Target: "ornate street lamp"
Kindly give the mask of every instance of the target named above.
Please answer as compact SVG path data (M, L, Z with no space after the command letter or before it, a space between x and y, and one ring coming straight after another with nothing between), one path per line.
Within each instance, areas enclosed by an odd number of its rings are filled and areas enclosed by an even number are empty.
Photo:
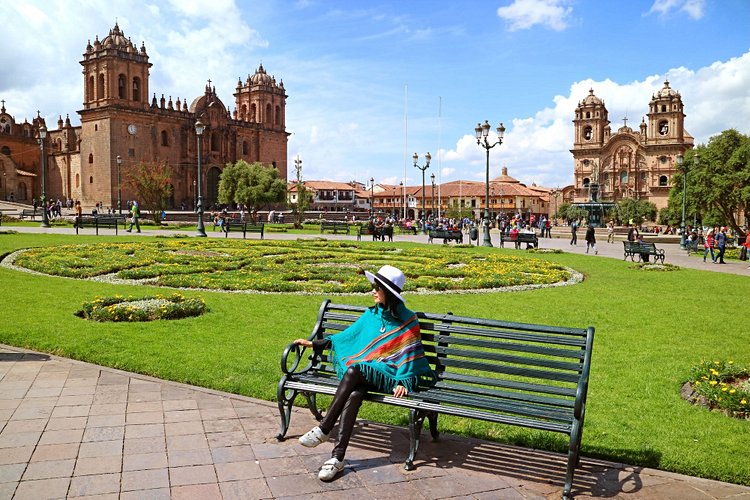
M431 189L432 187L431 196L431 207L432 217L434 221L435 219L435 175L433 172L430 177L431 179Z
M205 125L198 120L195 124L195 129L197 137L197 165L198 169L197 186L197 205L198 223L196 236L201 237L207 237L205 230L203 218L204 211L203 210L202 187L201 149L201 145L202 135L205 129Z
M122 216L121 203L121 169L122 159L120 155L116 156L117 171L118 193L117 205L118 207L118 214Z
M41 152L41 171L42 175L41 196L41 202L43 213L41 227L46 228L50 227L47 208L46 191L46 159L44 143L47 135L47 128L42 124L39 129L39 141Z
M413 161L414 167L418 168L422 173L422 187L421 196L422 202L421 219L423 220L422 225L422 232L426 234L426 227L425 223L426 219L425 214L425 170L429 168L431 157L430 153L428 151L425 155L425 165L423 166L418 165L418 154L415 152L413 156Z
M297 186L296 184L297 194L297 222L301 229L303 220L302 207L302 198L301 181L302 161L298 154L294 160L294 167L296 172Z
M374 216L374 179L375 178L371 177L370 182L371 195L370 202L370 217L373 218Z
M497 145L502 144L505 131L505 128L501 122L497 128L497 141L490 143L488 136L491 127L487 120L482 124L478 124L475 130L475 135L477 140L477 144L483 147L486 151L486 167L485 208L483 226L483 246L492 247L490 236L489 221L489 154L490 150Z
M406 219L407 212L406 201L406 197L405 193L404 182L400 181L399 185L401 188L401 194L403 205L403 219Z

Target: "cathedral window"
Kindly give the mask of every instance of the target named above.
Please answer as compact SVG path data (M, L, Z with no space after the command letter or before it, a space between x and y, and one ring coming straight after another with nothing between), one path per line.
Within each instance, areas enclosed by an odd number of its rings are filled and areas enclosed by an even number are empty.
M268 124L272 124L272 108L271 104L267 104L266 107L265 114L265 118L264 122Z
M252 104L250 110L250 115L249 119L251 122L255 122L258 120L256 119L257 113L257 109L256 104Z
M98 78L97 93L97 99L104 99L105 97L105 78L104 73L100 74Z
M90 176L89 182L91 183L89 184L93 184L93 176Z
M667 107L666 105L662 105L661 108L661 112L665 112L667 111Z
M247 142L248 141L243 141L242 144L242 154L244 155L248 155L249 153L249 146Z
M77 173L75 177L75 187L78 188L80 187L80 174Z
M62 140L63 139L59 138L55 141L55 143L57 151L62 151Z
M163 130L161 133L161 145L167 147L165 146L169 146L169 139L168 134L166 130Z
M88 158L88 162L89 164L93 164L94 158L92 153L90 153Z
M275 124L277 125L281 125L281 111L279 106L276 106L275 111Z
M667 135L669 132L669 126L667 120L663 120L659 122L658 127L658 128L660 135Z
M586 118L591 118L591 113L587 111L586 114Z
M583 181L583 186L584 188L588 188L590 184L590 179L588 178L584 178Z
M11 156L11 149L7 146L5 145L0 148L0 152L4 155L9 156Z
M134 77L136 78L133 78L133 82L132 95L133 101L140 101L141 99L140 84L140 80L138 77Z
M93 75L88 77L87 96L87 101L91 101L95 100L95 80Z
M126 93L126 78L124 74L120 74L118 77L118 97L121 99L125 99L127 98Z
M588 141L592 139L593 134L592 127L588 126L584 128L584 130L583 134L584 140Z
M628 175L627 171L624 170L620 172L620 184L623 185L627 184L628 182Z
M215 132L211 134L211 150L214 151L219 151L220 149L220 142L219 133Z
M659 177L659 185L660 187L664 187L668 186L668 180L667 176L663 175Z

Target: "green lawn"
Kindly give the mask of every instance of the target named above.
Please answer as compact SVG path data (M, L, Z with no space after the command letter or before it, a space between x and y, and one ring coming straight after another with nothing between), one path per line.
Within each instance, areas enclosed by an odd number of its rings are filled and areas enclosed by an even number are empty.
M592 324L597 328L583 446L583 455L750 485L750 462L747 452L750 441L750 421L733 419L686 404L678 393L692 366L704 359L730 359L739 364L750 365L750 334L740 304L746 303L750 286L746 277L686 269L675 272L649 272L632 269L631 264L614 259L567 254L537 255L533 257L563 263L585 274L587 280L574 286L513 293L409 295L410 308L525 322L584 327ZM0 342L155 376L272 400L280 374L279 359L284 346L292 339L310 334L323 295L231 294L216 292L184 292L204 297L211 312L199 318L138 324L90 323L72 315L83 303L98 295L127 294L141 296L150 292L146 287L107 284L33 275L0 268L1 295ZM459 419L442 419L442 430L538 447L564 450L562 436ZM130 236L86 236L0 234L0 256L20 248L52 245L131 240ZM365 405L361 417L402 424L408 419L404 410ZM336 300L368 305L369 296L350 296ZM514 252L478 247L475 252Z

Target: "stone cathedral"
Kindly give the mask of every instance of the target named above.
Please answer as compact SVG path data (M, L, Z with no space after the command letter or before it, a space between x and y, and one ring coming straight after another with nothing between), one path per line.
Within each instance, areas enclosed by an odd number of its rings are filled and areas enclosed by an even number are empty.
M201 157L204 202L206 207L217 200L220 173L225 165L242 159L274 166L282 178L287 178L287 134L285 126L286 93L283 82L268 74L262 65L244 81L240 78L234 90L235 108L231 112L219 98L209 79L202 94L190 101L152 93L149 85L150 63L145 44L137 48L116 23L107 36L88 43L80 63L83 68L83 106L79 112L81 126L71 126L69 117L59 119L56 127L47 125L40 116L18 125L2 103L0 145L5 190L12 190L15 200L29 202L41 195L41 169L37 130L43 125L48 129L45 145L47 199L80 200L85 209L99 203L116 209L119 191L123 204L137 197L126 181L130 172L140 163L168 162L172 170L172 207L194 208L196 198L198 141L194 124L199 120L206 126L201 138Z
M694 146L694 139L684 128L684 108L680 93L670 87L666 80L663 87L651 97L647 117L643 118L637 130L633 130L624 118L624 124L613 134L604 101L595 95L593 89L578 105L575 111L573 155L575 183L573 187L573 202L582 203L593 201L614 203L629 198L650 201L660 209L667 206L669 191L672 186L672 177L678 170L676 157Z

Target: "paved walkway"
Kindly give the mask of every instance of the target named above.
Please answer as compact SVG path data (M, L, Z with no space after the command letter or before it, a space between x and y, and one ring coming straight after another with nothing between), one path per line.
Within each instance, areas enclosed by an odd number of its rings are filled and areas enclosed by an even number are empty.
M330 442L312 450L300 446L295 438L315 424L307 409L295 409L287 442L277 442L278 413L273 403L157 379L16 348L0 345L0 499L34 499L77 497L109 499L163 498L210 499L316 498L437 499L560 498L566 461L562 455L446 435L434 443L425 434L414 472L404 472L402 464L408 449L408 433L405 428L360 421L349 449L348 464L343 474L329 484L317 480L317 468L330 455ZM577 498L660 499L750 499L750 488L647 469L583 458L572 490Z

